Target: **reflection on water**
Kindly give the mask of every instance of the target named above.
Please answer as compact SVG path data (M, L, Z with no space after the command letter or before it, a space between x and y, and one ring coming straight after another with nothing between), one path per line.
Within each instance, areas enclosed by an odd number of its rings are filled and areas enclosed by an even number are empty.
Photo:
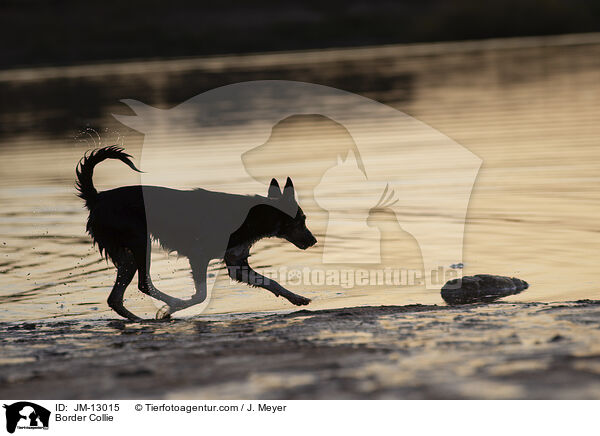
M600 39L555 38L539 43L452 44L447 46L388 47L331 52L209 59L36 70L0 75L0 87L5 97L0 107L0 199L0 318L4 320L38 319L56 317L115 317L104 304L114 279L114 268L102 260L85 234L86 212L73 190L75 164L85 151L97 144L96 130L105 144L122 141L129 152L139 159L144 136L116 122L110 113L131 114L118 100L131 97L165 109L215 86L247 80L270 78L299 80L335 86L382 101L429 124L479 156L484 161L469 204L464 251L465 274L489 273L522 277L532 285L529 291L509 299L523 301L550 301L600 298L595 278L600 252L599 211ZM387 304L442 303L438 292L417 286L343 289L339 287L289 285L290 289L313 299L312 308ZM317 185L323 172L336 162L319 159L303 141L280 157L267 142L261 150L243 155L247 168L255 168L255 180L295 173L295 186ZM383 263L421 270L421 249L413 236L404 230L388 207L370 212L368 225L388 235L379 247ZM290 309L290 305L261 289L248 289L219 275L207 313ZM315 265L322 259L322 244L304 253L279 240L264 240L255 247L251 261L254 266ZM193 287L186 260L156 250L153 257L153 277L162 290L177 295L191 295ZM94 179L98 189L141 182L138 176L119 163L106 162L98 167ZM310 227L321 241L326 230L327 215L316 202L304 199ZM176 131L165 134L171 154L184 156L198 140ZM156 307L132 285L126 295L128 308L151 317ZM333 159L341 145L335 129L329 129L323 140ZM406 206L405 216L418 223L429 219L418 207ZM241 178L204 155L204 163L230 176L233 185ZM334 240L340 249L359 249L354 238ZM180 181L179 186L199 184L211 176L199 174L195 180ZM323 121L314 117L310 131L318 133ZM155 156L157 166L170 166L164 156ZM222 268L217 262L210 268L214 275ZM445 238L444 227L431 237ZM148 154L143 162L151 167L154 159ZM251 165L258 158L263 165Z

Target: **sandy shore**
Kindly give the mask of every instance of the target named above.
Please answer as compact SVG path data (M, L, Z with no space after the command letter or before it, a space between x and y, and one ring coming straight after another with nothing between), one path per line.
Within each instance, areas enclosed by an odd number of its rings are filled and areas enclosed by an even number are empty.
M417 399L498 398L583 399L600 398L600 301L585 300L567 303L505 303L453 307L416 305L406 306L359 307L318 311L303 310L285 314L240 315L207 319L198 318L158 323L137 324L115 320L1 324L0 393L2 398L55 399L149 398L193 399L248 398L277 399L345 399L398 398Z

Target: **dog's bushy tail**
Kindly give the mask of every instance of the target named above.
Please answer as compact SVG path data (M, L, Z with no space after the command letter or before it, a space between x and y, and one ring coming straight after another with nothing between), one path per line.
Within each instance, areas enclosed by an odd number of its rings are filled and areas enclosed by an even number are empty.
M93 184L92 180L94 167L99 163L107 159L119 159L135 171L141 172L130 159L132 156L124 152L123 148L116 146L109 146L93 150L84 156L79 162L76 168L76 188L78 192L78 196L84 200L87 208L91 210L97 198L98 193Z

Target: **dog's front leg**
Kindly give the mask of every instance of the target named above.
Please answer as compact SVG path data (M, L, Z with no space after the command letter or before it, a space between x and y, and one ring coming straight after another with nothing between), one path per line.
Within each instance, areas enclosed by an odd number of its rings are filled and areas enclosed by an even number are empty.
M309 304L311 300L302 296L295 294L284 288L277 282L262 275L253 270L249 265L246 259L238 259L235 261L228 261L226 258L226 263L229 276L238 281L246 283L252 286L261 287L268 290L274 294L274 295L283 297L295 305L299 306Z
M178 300L172 304L163 306L157 311L156 318L159 319L164 319L169 317L173 313L193 306L201 303L205 301L207 296L207 288L206 277L208 264L208 260L202 258L190 257L189 260L195 287L195 293L189 300Z

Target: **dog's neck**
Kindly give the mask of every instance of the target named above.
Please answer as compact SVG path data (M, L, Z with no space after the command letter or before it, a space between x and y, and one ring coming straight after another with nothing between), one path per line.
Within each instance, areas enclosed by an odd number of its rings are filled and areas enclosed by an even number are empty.
M253 208L249 211L248 215L240 227L231 235L228 245L228 250L233 249L244 249L249 250L252 245L262 239L276 236L279 232L280 228L282 224L281 219L283 212L279 211L276 207L267 204L263 204Z

